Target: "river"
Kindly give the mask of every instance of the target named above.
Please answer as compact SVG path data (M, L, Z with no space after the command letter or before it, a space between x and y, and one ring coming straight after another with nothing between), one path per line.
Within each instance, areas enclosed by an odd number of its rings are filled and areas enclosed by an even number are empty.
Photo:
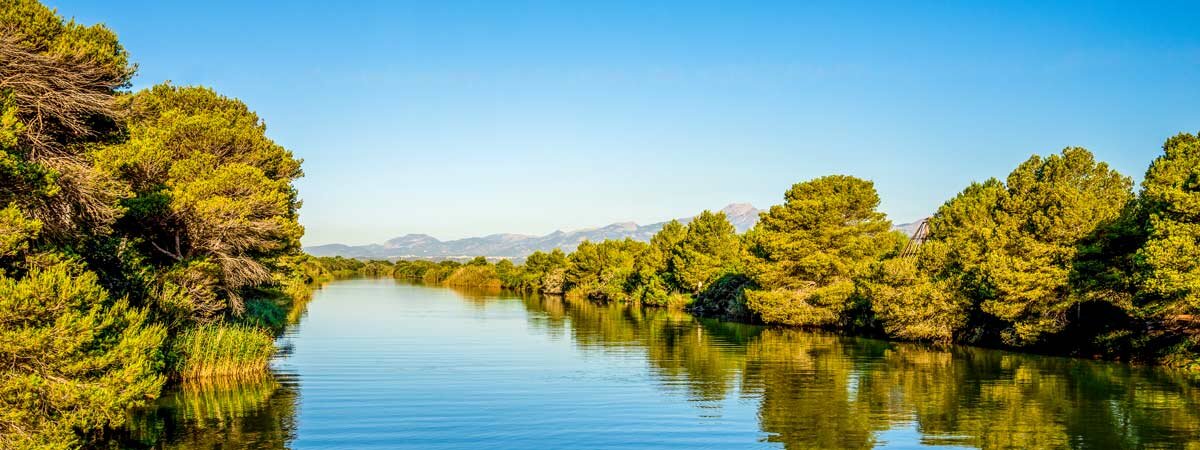
M907 448L927 446L949 448L1200 448L1200 386L1193 376L1163 369L963 347L949 349L698 319L678 311L633 308L545 297L421 286L390 280L348 280L329 284L316 293L304 317L280 338L285 350L273 363L272 374L255 381L190 385L169 390L156 407L134 415L130 434L144 445L159 448L401 448L424 449L528 448Z

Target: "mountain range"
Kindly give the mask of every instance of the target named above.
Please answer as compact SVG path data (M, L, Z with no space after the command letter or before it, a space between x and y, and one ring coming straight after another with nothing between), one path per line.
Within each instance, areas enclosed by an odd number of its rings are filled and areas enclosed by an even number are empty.
M585 240L596 242L608 239L620 239L629 238L640 241L647 241L662 228L665 222L642 225L632 222L618 222L601 227L570 231L558 231L542 236L515 234L500 234L443 241L425 234L409 234L391 239L381 244L355 245L333 244L305 247L304 251L315 256L338 256L369 259L464 259L480 256L499 258L521 259L536 251L550 251L557 248L569 253ZM757 223L760 210L747 203L733 203L721 209L738 233L743 233ZM898 225L897 228L911 235L916 223ZM682 224L690 221L691 217L678 219Z

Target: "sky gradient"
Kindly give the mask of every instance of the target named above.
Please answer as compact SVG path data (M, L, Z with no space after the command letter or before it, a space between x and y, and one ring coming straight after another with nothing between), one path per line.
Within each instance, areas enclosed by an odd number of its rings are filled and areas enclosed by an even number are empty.
M972 181L1004 176L1027 157L1081 145L1137 181L1169 135L1200 130L1200 3L992 3L958 2L818 3L649 2L365 2L342 6L327 2L165 2L48 0L61 14L84 23L103 22L116 31L139 67L134 89L169 80L178 85L202 84L244 101L267 122L269 136L305 160L305 178L299 181L306 245L371 243L412 232L446 239L505 232L539 234L629 220L650 223L744 201L762 208L781 202L783 192L794 183L833 173L873 179L882 199L881 209L899 223L926 216Z

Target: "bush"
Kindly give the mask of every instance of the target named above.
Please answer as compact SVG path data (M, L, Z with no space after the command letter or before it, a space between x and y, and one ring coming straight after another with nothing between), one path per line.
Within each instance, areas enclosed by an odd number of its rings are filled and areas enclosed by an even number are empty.
M77 433L122 425L126 419L126 409L143 404L157 395L164 380L158 373L161 366L159 349L166 335L164 326L147 323L145 311L129 307L125 301L110 301L107 292L97 284L97 276L70 262L55 262L44 268L35 267L19 280L0 275L0 448L75 448L85 440Z
M495 268L489 265L467 265L455 269L445 280L443 284L450 286L471 287L500 288L502 283L496 272Z

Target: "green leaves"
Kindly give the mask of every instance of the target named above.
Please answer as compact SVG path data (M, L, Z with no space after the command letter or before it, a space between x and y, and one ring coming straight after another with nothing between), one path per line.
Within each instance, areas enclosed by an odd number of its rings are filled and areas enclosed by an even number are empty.
M71 447L79 444L75 431L118 426L125 420L126 410L156 396L163 381L159 351L166 334L163 326L147 323L145 311L130 308L125 301L111 301L94 274L65 259L49 258L53 262L44 268L36 264L25 277L14 279L0 275L0 446L7 448L38 447Z
M1089 151L1079 148L1066 148L1062 153L1044 159L1034 156L1017 168L1008 178L1007 189L992 212L995 228L981 268L995 288L995 296L982 302L983 311L1009 323L1011 327L1005 331L1006 341L1015 344L1036 343L1043 335L1061 330L1066 324L1066 314L1080 299L1071 290L1070 277L1078 246L1099 227L1117 219L1132 196L1130 179L1095 161Z
M1200 314L1200 137L1190 134L1180 134L1168 140L1163 147L1164 153L1151 164L1144 179L1139 204L1146 222L1146 240L1135 256L1139 272L1140 286L1143 290L1140 306L1153 314L1162 315Z
M857 291L856 282L868 273L873 264L895 248L889 235L891 224L882 213L875 210L880 200L871 182L848 176L834 175L796 184L785 195L785 203L771 208L748 234L751 276L760 288L746 292L747 305L766 322L792 325L827 326L845 322Z
M648 248L647 244L627 239L621 240L606 240L600 243L582 242L575 251L568 256L568 265L565 272L565 283L568 293L600 301L625 301L628 297L628 284L634 272L635 259Z
M297 249L303 230L297 221L298 198L291 182L300 175L299 160L265 136L265 127L259 118L242 103L201 87L176 87L163 84L122 99L121 105L127 110L129 140L98 150L96 161L104 171L128 181L136 197L126 202L133 209L123 227L143 243L146 253L156 255L166 274L173 265L185 266L201 260L216 267L215 283L205 283L209 292L196 291L197 282L184 287L205 305L227 304L232 311L240 311L242 289L272 282L269 261ZM224 311L205 306L201 318L207 318ZM213 296L229 301L218 303L212 301ZM155 224L150 229L141 224Z
M679 288L683 291L693 295L700 292L720 275L741 270L742 245L734 227L728 221L723 213L715 213L705 210L688 223L685 234L671 255L671 262Z

